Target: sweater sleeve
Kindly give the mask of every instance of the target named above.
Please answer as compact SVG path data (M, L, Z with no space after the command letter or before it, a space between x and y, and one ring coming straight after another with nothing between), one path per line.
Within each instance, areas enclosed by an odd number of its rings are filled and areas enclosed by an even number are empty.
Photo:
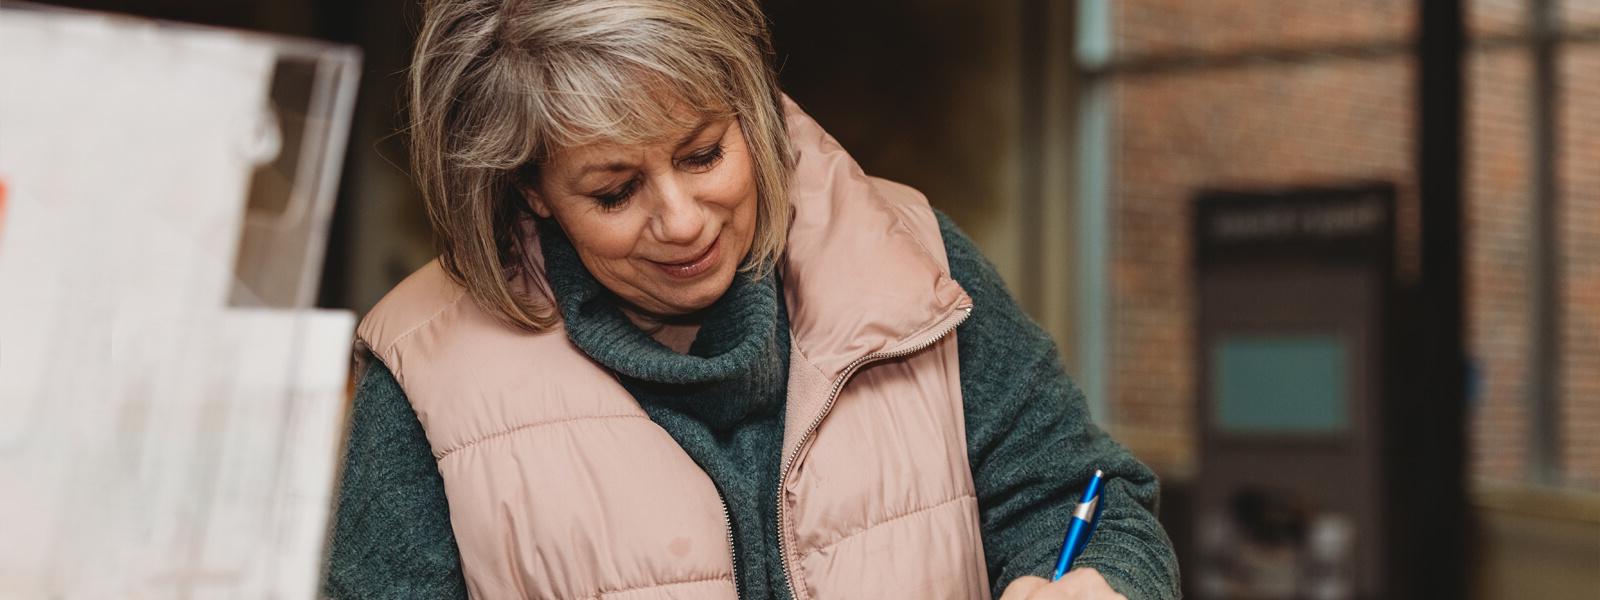
M978 497L982 538L994 596L999 597L1007 584L1023 575L1050 577L1076 501L1096 468L1106 472L1100 519L1091 541L1074 566L1095 568L1115 590L1133 600L1179 597L1178 566L1170 541L1154 514L1159 487L1155 474L1092 422L1084 395L1065 374L1052 339L1012 299L995 269L945 214L937 214L953 276L974 299L973 315L956 331L970 463Z
M467 594L449 516L443 481L436 467L426 436L402 389L390 371L375 359L357 386L331 542L324 594L335 599L398 598L466 598Z

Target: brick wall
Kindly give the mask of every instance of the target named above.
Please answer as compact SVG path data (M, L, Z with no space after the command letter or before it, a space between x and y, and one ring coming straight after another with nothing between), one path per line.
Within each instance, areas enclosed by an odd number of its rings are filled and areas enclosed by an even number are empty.
M1286 2L1279 0L1209 0L1202 2L1179 0L1113 1L1115 18L1113 38L1117 54L1132 56L1179 51L1227 52L1270 46L1300 46L1331 43L1346 44L1371 40L1399 40L1411 32L1417 3L1388 0L1349 0L1338 2Z
M1558 121L1561 199L1560 204L1563 267L1565 279L1562 299L1566 307L1562 350L1563 376L1560 432L1563 437L1563 476L1569 484L1600 490L1600 99L1600 42L1568 49L1562 58L1559 74L1564 84ZM1568 0L1568 5L1583 4L1589 8L1585 16L1591 26L1600 26L1600 2L1581 3ZM1569 14L1581 14L1573 6Z
M1189 232L1190 202L1197 187L1294 184L1382 178L1400 185L1398 259L1403 277L1415 276L1418 235L1414 171L1413 60L1402 54L1363 58L1321 58L1291 64L1261 63L1114 76L1112 121L1110 390L1116 434L1144 458L1169 470L1192 467L1194 432L1193 299ZM1484 479L1515 479L1525 471L1527 457L1526 356L1528 349L1528 105L1530 58L1521 48L1473 51L1468 65L1468 345L1481 373L1481 392L1471 414L1472 473ZM1600 118L1593 98L1600 97L1600 43L1567 52L1561 71L1567 85L1560 119L1565 316L1561 413L1565 479L1575 485L1600 489L1600 212ZM1414 2L1287 3L1246 0L1195 2L1146 0L1113 3L1115 55L1125 59L1179 52L1239 52L1252 48L1404 42L1412 27ZM1514 31L1523 21L1522 2L1480 0L1470 3L1470 27L1476 36Z
M1529 414L1525 406L1530 327L1527 291L1531 266L1528 235L1530 224L1527 196L1531 187L1528 107L1531 64L1529 53L1516 49L1473 53L1468 64L1467 133L1468 137L1467 226L1468 296L1466 341L1478 373L1480 391L1469 417L1472 446L1472 474L1493 479L1513 479L1526 470Z

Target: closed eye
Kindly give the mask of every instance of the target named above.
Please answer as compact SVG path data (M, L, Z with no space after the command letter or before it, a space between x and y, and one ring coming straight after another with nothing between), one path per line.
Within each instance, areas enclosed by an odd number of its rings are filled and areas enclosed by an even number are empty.
M710 147L696 152L677 161L680 167L692 172L704 172L715 166L724 157L724 148L720 142Z
M640 183L638 177L635 177L610 190L588 194L604 209L610 210L620 207L637 192Z

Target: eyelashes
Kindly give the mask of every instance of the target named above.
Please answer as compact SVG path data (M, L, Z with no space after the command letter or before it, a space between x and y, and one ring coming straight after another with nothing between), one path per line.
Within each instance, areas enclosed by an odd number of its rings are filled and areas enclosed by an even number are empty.
M715 167L724 156L724 146L719 142L711 147L674 161L677 167L692 173L704 173ZM623 183L611 189L590 195L602 209L610 210L621 207L637 192L642 183L640 178L636 175Z
M637 190L640 184L639 178L635 176L620 186L612 190L592 195L601 208L610 210L619 207L629 199Z
M719 143L709 148L695 153L676 162L682 167L693 172L702 172L711 168L723 158L724 147Z

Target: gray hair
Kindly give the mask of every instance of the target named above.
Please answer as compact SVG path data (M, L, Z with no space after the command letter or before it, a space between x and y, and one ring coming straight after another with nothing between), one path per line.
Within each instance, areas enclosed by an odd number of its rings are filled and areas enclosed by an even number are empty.
M667 97L699 111L697 118L737 116L752 154L758 199L755 238L741 271L763 273L774 266L784 248L789 212L787 184L793 166L776 77L771 65L772 47L766 20L755 0L427 0L410 74L410 124L412 163L440 249L440 264L484 309L521 328L539 332L559 320L549 301L515 289L515 276L530 268L523 242L527 207L516 188L537 174L538 166L561 148L595 142L648 143L688 126Z

